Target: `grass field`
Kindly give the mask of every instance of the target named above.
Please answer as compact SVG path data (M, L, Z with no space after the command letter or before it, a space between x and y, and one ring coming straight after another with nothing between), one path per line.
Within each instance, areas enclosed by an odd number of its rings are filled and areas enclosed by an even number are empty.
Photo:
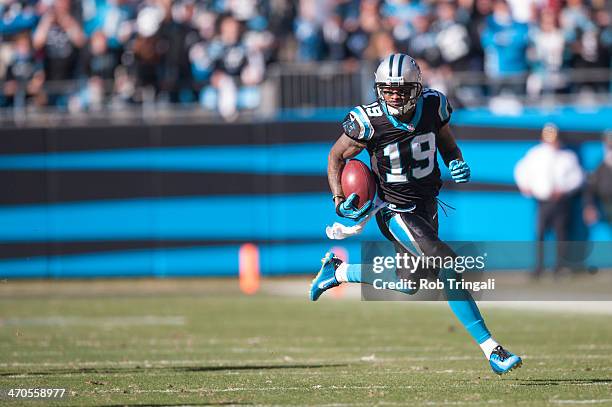
M264 294L248 297L237 294L235 281L201 280L131 281L100 282L4 282L0 287L0 388L67 388L67 397L61 400L31 401L32 405L249 405L405 406L436 405L612 405L612 316L488 309L484 314L496 338L524 357L524 367L501 378L493 374L481 353L444 305L391 302L378 303L326 298L311 304L305 298ZM25 400L0 399L2 405L24 405Z

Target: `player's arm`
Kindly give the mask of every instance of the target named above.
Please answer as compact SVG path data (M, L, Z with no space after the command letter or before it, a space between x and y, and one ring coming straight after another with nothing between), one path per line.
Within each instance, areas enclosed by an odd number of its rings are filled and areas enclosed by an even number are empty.
M347 160L356 156L366 147L366 144L355 140L342 133L339 138L333 146L328 156L328 180L333 197L334 203L336 207L345 200L345 198L341 183L341 174Z
M456 141L447 122L440 129L438 135L438 147L441 155L445 163L449 169L453 180L458 183L464 183L469 181L470 177L470 168L464 160L462 153L456 142Z
M444 126L440 128L438 135L438 147L441 155L447 167L451 161L456 160L463 161L462 153L456 142L449 125L445 124Z

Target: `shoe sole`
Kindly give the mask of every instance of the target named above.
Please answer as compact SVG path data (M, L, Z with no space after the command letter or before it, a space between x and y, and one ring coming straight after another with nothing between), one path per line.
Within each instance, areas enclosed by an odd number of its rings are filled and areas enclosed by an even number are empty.
M522 367L523 362L522 359L520 361L511 367L511 368L504 372L494 372L499 376L501 376L521 367Z
M311 297L310 292L311 294L315 285L315 281L318 279L321 272L318 272L316 276L315 277L311 282L311 284L309 290L309 297L311 301L316 301L318 300L318 296L316 299Z
M309 299L312 301L317 301L318 297L316 299L312 298L311 294L315 285L315 282L318 278L321 272L320 270L315 277L313 279L309 288Z
M334 257L332 253L330 256L327 252L325 256L322 260L322 265L320 270L311 282L310 288L309 290L309 294L311 293L316 280L317 280L323 271L323 269L324 265ZM315 299L314 299L309 295L310 300L313 301L317 301L320 296Z

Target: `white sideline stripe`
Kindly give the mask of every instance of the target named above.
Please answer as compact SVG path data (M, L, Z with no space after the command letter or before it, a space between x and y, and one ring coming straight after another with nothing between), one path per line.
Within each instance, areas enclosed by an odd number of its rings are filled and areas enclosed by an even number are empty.
M30 367L34 366L51 367L72 367L127 366L140 366L144 368L154 368L160 366L179 366L200 364L208 366L212 365L219 368L226 368L230 370L232 366L239 364L241 368L248 367L248 364L255 364L252 368L256 368L258 364L269 363L277 363L279 368L294 364L321 363L363 363L362 356L348 359L335 359L331 360L327 358L311 359L295 359L288 363L282 358L274 359L254 359L248 360L240 359L206 360L208 359L190 360L134 360L112 361L92 361L88 362L78 361L56 362L24 362L0 363L0 367ZM451 357L416 357L382 358L376 357L373 362L392 361L440 361L481 360L483 357Z
M185 325L187 319L182 316L164 316L145 315L141 316L115 317L73 317L55 316L35 318L12 318L0 319L0 326L94 326L115 327L119 326L166 325Z
M484 309L505 309L515 311L517 310L529 312L536 312L542 314L553 314L562 313L565 315L612 315L612 301L522 301L477 301L479 308ZM281 297L294 297L303 298L308 291L309 284L305 282L288 282L283 283L279 282L272 285L263 285L262 290L266 293ZM360 284L347 284L346 287L343 301L357 301L361 302L361 295ZM448 308L447 301L416 301L412 304L416 306L429 307Z
M250 363L255 365L251 368L256 369L258 365L265 363L276 363L275 367L282 368L297 364L320 363L343 363L366 364L361 357L344 359L331 359L327 358L311 359L302 359L296 358L289 363L282 358L272 359L219 359L169 360L134 360L112 361L92 361L88 362L78 361L54 362L0 362L0 367L73 367L77 368L81 367L122 366L139 366L143 368L153 368L165 366L176 366L195 365L212 366L218 368L231 370L233 366L239 365L241 369L248 368ZM375 357L372 363L389 362L418 362L441 361L480 361L484 360L482 356L446 356L444 357L397 357L389 358ZM557 360L584 359L607 360L612 359L612 354L592 355L577 354L553 355L524 355L520 355L526 360L545 360L552 359Z
M608 315L612 314L612 301L483 301L478 302L479 308L487 308L508 309L526 311L552 312L555 313L559 312L576 314Z
M292 407L338 407L361 406L404 406L408 405L425 406L456 405L481 405L502 404L503 400L489 400L485 401L471 401L467 402L459 401L432 401L412 402L408 404L405 402L395 402L379 401L367 403L356 402L354 403L341 403L319 404L291 404ZM287 404L253 404L252 407L287 407Z
M218 388L170 389L152 389L148 390L142 389L134 390L130 390L131 393L182 393L186 392L193 393L213 393L236 392L263 391L312 390L371 390L394 389L412 389L415 387L407 385L401 386L373 385L363 386L330 386L315 385L311 386L292 386L288 387L282 386L258 387L240 387ZM109 390L97 390L93 393L112 393L123 392L123 389L114 388Z
M610 386L610 383L606 382L582 383L575 382L577 383L565 383L564 386L588 387L591 386L601 386L606 387ZM522 388L524 386L520 384L509 384L509 386L514 387Z
M242 348L233 346L229 347L215 347L207 348L205 343L192 342L190 346L193 352L206 354L208 353L219 354L220 352L243 353L264 353L268 354L272 350L279 353L312 353L314 348L288 346L288 347L279 346L256 348ZM128 343L131 346L156 346L156 353L171 352L176 352L176 346L186 346L185 341L170 342L166 344L149 343L145 341L141 342ZM386 347L372 347L367 349L373 353L403 352L407 354L415 353L415 347L407 346L390 346ZM12 352L12 356L40 354L64 354L65 352L57 350L44 350L35 349L21 352ZM76 345L83 346L101 348L107 344L99 341L79 341ZM418 354L438 354L440 349L430 348L418 348ZM350 346L346 347L336 347L347 352L353 352L357 353L362 351L363 347ZM125 354L125 349L100 349L99 353L111 354L116 353ZM8 353L14 345L8 343L6 344L0 344L0 352L4 347ZM601 348L590 348L590 350L604 350L608 348L603 347ZM329 348L334 350L329 353L334 353L336 348Z
M558 400L552 399L554 400L549 400L549 403L558 404L596 404L603 403L612 402L612 399L600 399L578 400Z
M270 387L248 388L207 389L202 388L196 389L163 389L141 390L133 390L129 393L141 394L160 393L164 394L185 393L205 393L228 392L259 391L310 390L326 389L329 390L372 390L389 388L389 386L331 386L327 387L319 386L313 386L309 387ZM357 402L353 403L297 404L291 404L295 407L310 407L314 406L323 407L364 406L405 406L406 402L392 402L378 401L374 404ZM481 405L502 404L504 400L464 401L435 401L415 402L410 404L414 405L437 406L442 405ZM88 393L91 394L110 394L123 392L122 389L115 388L108 390L96 390ZM265 407L286 407L286 404L252 404L252 406ZM393 388L409 389L413 389L414 386L398 386Z
M254 364L251 368L255 369L261 363L277 363L276 367L282 368L296 364L319 363L325 362L332 363L349 363L364 364L363 357L346 359L329 359L325 358L315 359L295 359L288 363L283 358L273 359L204 359L182 360L133 360L111 361L88 361L44 362L0 362L0 367L72 367L129 366L139 366L143 368L152 368L169 366L202 365L208 366L212 365L216 368L225 368L229 370L239 362L241 370L250 364ZM448 356L444 357L397 357L389 358L375 357L372 362L399 362L458 361L483 360L483 357L463 356ZM530 355L522 354L523 358L528 360L569 359L590 359L603 360L612 359L612 355L597 355L569 354L552 356L548 355ZM610 370L604 366L603 370Z
M450 373L473 374L480 373L480 370L439 370L411 369L410 370L388 371L374 371L368 372L369 376L395 374L429 374L433 373L437 374ZM261 376L261 371L256 369L250 370L235 369L237 370L228 369L228 372L213 371L209 372L217 375L234 376L238 375L242 376L249 375ZM338 371L314 371L310 372L298 371L286 371L282 375L307 376L338 376ZM76 372L70 373L51 374L55 378L67 378L91 374L91 372ZM7 375L6 374L2 377L15 378L29 378L38 377L41 375L35 373L22 373ZM141 374L141 372L117 372L115 373L106 373L107 375L115 377L130 377ZM175 372L146 372L147 376L156 376L158 377L171 375L175 375ZM556 368L554 369L547 369L547 371L567 371L567 368ZM49 376L49 372L45 372L45 376Z
M377 355L372 361L389 360L383 356L388 353L403 353L407 355L413 354L426 355L417 357L406 356L398 358L419 358L423 360L439 360L439 358L430 359L427 355L439 353L439 349L419 348L408 346L391 346L387 347L376 347L368 348L369 351ZM191 344L190 353L203 357L209 354L217 354L221 352L242 353L249 353L256 354L260 353L269 354L272 348L256 348L218 347L207 349L204 344ZM276 359L252 359L253 362L262 361L293 362L297 360L310 361L314 359L304 359L293 354L312 353L313 348L281 347L274 347L274 351L284 355ZM0 345L0 352L11 352L11 356L54 355L64 355L65 351L49 349L35 349L24 351L11 351L11 346L4 346ZM125 349L101 349L105 343L93 343L82 343L81 346L88 346L96 348L98 354L125 354ZM574 350L604 351L612 349L611 345L595 345L582 345L569 347ZM167 352L176 353L176 346L185 346L183 342L161 346L156 345L155 354L162 354ZM340 347L343 351L355 353L363 351L363 347ZM535 359L558 358L558 356L540 355L527 356L528 358ZM210 359L207 363L222 363L243 360L226 359L222 360ZM448 356L453 360L470 358L465 360L478 359L470 356ZM129 345L136 347L140 345L149 346L145 341ZM594 354L594 358L598 359L608 357L604 354ZM584 354L578 358L590 358L592 355ZM332 347L329 352L334 354L336 348ZM161 360L165 363L173 363L174 361ZM193 359L199 361L207 359ZM137 360L132 363L141 363Z
M576 349L581 350L605 350L612 349L612 345L606 344L583 344L575 346Z

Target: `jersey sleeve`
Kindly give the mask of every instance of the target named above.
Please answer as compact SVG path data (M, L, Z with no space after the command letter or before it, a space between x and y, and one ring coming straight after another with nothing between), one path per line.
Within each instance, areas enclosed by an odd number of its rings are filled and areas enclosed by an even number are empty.
M350 110L342 123L342 127L345 134L356 141L365 142L369 141L374 136L374 128L368 116L360 105Z
M445 94L444 93L437 91L438 96L439 100L438 111L438 116L440 123L440 128L447 124L450 120L453 109Z

